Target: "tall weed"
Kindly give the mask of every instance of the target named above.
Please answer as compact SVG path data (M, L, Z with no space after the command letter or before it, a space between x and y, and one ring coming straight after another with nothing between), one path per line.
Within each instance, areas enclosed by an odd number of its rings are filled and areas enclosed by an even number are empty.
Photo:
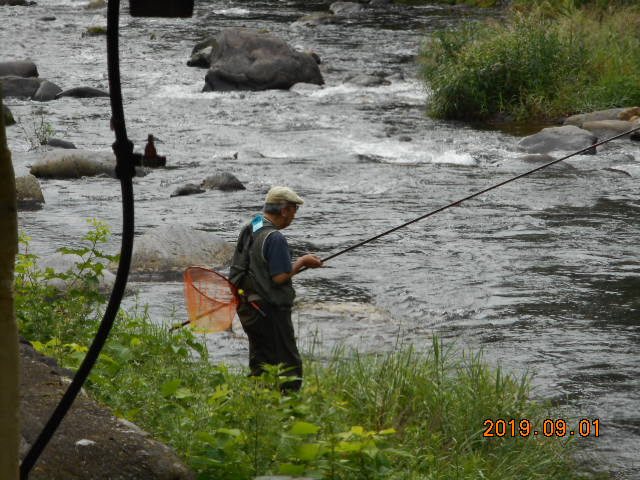
M637 33L640 25L640 9L633 7L604 11L591 8L578 9L570 2L565 2L567 8L558 10L550 16L544 6L523 12L515 12L507 22L493 21L465 26L456 32L441 32L426 41L421 56L423 77L432 90L430 101L432 115L440 118L465 120L485 120L503 116L517 121L546 120L573 113L594 109L640 104L640 37Z

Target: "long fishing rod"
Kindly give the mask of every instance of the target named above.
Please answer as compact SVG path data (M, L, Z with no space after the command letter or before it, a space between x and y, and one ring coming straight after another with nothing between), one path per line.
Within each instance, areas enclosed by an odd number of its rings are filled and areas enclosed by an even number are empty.
M436 214L493 190L556 164L560 162L605 144L611 141L640 130L640 126L619 134L558 159L552 161L541 166L521 174L489 187L427 213L381 233L375 236L348 247L329 256L321 259L323 263L378 239ZM300 272L307 269L303 268Z

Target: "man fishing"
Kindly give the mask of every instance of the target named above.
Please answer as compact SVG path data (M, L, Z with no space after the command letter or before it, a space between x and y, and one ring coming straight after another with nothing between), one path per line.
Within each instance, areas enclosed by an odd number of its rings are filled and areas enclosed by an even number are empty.
M283 389L296 391L301 387L302 361L296 344L291 315L291 311L295 294L291 279L304 268L316 268L322 266L322 261L316 255L308 254L298 258L292 265L291 256L286 238L280 231L291 224L298 209L305 201L288 187L277 186L270 189L266 196L262 215L257 215L242 230L238 239L230 271L230 281L245 292L237 314L249 339L249 366L253 377L264 373L263 364L274 365L283 364L286 369L284 374L298 378L283 384Z

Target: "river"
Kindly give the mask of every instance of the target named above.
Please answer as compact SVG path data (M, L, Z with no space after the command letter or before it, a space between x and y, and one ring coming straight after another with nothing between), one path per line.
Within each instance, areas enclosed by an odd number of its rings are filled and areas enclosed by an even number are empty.
M214 232L232 242L249 214L259 209L266 190L273 184L290 185L307 200L287 234L295 254L312 251L323 256L534 167L518 158L518 134L429 119L425 114L428 94L413 60L425 35L461 20L488 14L475 9L438 6L397 8L341 24L310 28L291 27L301 15L326 8L323 1L197 1L193 19L133 19L124 12L121 18L121 70L129 135L140 151L149 132L158 137L157 152L168 157L169 168L135 179L136 233L167 223ZM582 156L458 206L331 261L322 269L306 272L295 279L303 308L294 316L303 347L321 353L341 343L369 352L397 348L398 342L428 347L434 334L461 348L484 351L485 357L517 374L533 373L534 396L561 403L572 419L599 417L602 429L600 438L579 439L588 463L599 461L618 478L640 478L640 300L640 247L640 194L636 178L606 169L621 164L638 164L640 147L626 139L601 148L597 156ZM0 7L0 60L33 59L42 75L64 88L85 85L108 90L104 37L82 36L89 26L106 25L106 10L84 10L85 1L41 0L33 7ZM320 90L201 93L206 71L185 66L194 43L222 28L236 26L267 30L299 48L320 54L326 85ZM99 217L115 230L109 248L115 251L119 242L120 212L118 183L111 179L94 179L42 181L46 204L41 211L20 213L20 227L33 238L32 250L40 255L74 243L87 229L86 218ZM65 98L44 104L10 98L8 104L22 125L7 130L18 173L26 171L33 114L42 109L56 136L73 142L80 148L108 151L113 140L108 99ZM184 320L181 283L173 281L132 282L139 295L126 299L126 307L149 305L150 314L161 321ZM233 172L248 190L169 198L176 187L221 171ZM245 363L247 346L242 334L212 334L208 341L215 360ZM352 74L378 72L397 74L390 85L362 88L344 81Z

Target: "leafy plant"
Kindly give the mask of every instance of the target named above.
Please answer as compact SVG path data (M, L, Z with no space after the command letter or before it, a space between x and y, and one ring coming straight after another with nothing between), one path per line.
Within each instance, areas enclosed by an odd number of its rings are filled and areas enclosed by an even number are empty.
M31 111L30 123L27 127L22 120L19 124L22 130L24 136L30 146L29 150L35 150L48 143L49 139L54 135L54 129L50 122L45 119L46 112L44 108L36 108Z
M29 251L29 237L22 233L19 239L21 250L17 256L15 268L16 314L20 331L31 340L47 343L53 338L58 339L58 345L72 344L85 339L93 327L91 320L98 316L102 306L106 301L105 295L98 290L99 282L105 267L100 258L109 261L116 260L117 256L107 254L100 250L100 245L106 243L110 232L106 223L91 218L88 222L92 228L82 239L81 245L76 248L62 248L57 251L67 255L73 255L76 267L65 272L56 272L51 267L41 271L37 264L38 257ZM64 292L54 285L54 280L59 280L66 286ZM82 339L76 338L81 333Z

